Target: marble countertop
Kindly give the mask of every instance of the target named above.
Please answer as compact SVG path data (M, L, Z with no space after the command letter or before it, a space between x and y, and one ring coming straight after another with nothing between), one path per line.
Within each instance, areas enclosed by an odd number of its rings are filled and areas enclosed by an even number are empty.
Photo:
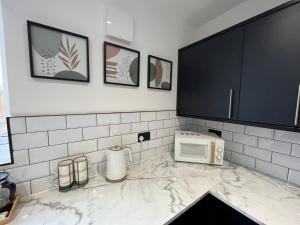
M24 199L21 203L11 224L33 225L90 225L94 224L109 225L161 225L165 223L208 191L259 221L269 225L300 225L300 188L288 187L283 183L236 165L227 163L220 167L197 164L174 162L170 156L164 155L130 167L127 180L121 183L115 184L107 183L102 176L93 177L86 187L62 194L56 190L46 192Z

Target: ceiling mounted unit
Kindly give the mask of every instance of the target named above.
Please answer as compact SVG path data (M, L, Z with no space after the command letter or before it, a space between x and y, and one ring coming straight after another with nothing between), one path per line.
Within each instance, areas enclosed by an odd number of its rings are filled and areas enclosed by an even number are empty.
M126 42L132 42L133 38L134 26L134 24L132 16L128 13L122 10L110 7L106 9L106 34L111 37L119 39Z

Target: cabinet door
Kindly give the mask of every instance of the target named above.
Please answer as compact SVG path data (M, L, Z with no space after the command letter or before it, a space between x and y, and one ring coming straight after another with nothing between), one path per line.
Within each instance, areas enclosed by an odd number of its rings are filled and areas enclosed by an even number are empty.
M178 108L179 114L184 115L225 119L237 119L238 113L238 109L242 56L244 32L244 28L239 28L208 40L183 50L180 53L179 81Z
M253 122L276 125L290 126L294 125L298 91L298 86L300 82L300 4L297 4L251 23L246 26L245 35L245 41L243 67L243 72L241 82L240 107L239 110L239 120Z

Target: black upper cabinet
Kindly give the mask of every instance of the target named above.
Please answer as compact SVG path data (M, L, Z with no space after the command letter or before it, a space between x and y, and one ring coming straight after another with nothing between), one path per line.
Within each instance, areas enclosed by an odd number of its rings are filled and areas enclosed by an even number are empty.
M242 61L243 48L244 28L242 27L223 34L222 34L191 47L179 51L180 62L179 66L178 105L179 114L184 115L207 117L225 119L237 119L238 113L238 108L240 85L240 80Z
M282 126L293 127L296 114L296 108L298 92L298 86L300 83L300 4L289 7L253 22L247 24L245 32L245 40L243 66L240 97L239 120L243 121L267 124Z
M300 117L299 113L300 87L300 0L290 2L248 20L226 30L179 50L177 108L178 115L232 122L300 132Z

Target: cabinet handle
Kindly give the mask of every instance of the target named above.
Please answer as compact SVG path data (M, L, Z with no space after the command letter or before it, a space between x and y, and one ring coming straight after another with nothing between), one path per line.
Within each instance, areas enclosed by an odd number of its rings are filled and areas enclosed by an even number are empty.
M228 118L230 119L232 115L232 101L233 93L233 89L230 89L229 105L228 114Z
M299 111L299 107L300 93L300 84L298 87L298 93L296 107L295 118L294 125L297 126L298 124Z

